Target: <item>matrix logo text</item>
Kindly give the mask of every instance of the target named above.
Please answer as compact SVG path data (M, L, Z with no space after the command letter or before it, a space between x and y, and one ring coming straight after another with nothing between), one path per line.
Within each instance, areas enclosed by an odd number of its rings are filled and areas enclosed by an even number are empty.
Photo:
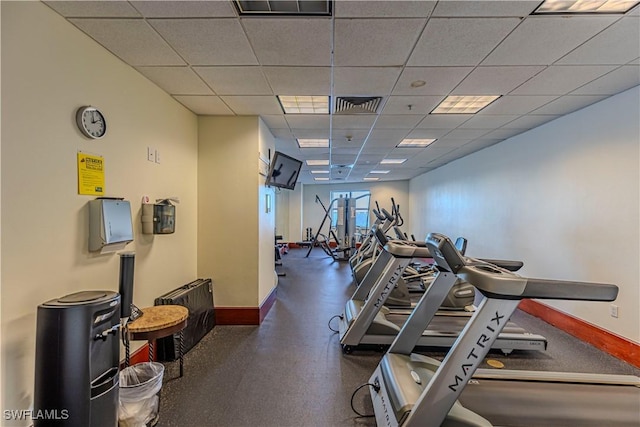
M51 410L4 410L3 415L4 420L52 420L66 420L70 417L67 409L58 410L56 409Z

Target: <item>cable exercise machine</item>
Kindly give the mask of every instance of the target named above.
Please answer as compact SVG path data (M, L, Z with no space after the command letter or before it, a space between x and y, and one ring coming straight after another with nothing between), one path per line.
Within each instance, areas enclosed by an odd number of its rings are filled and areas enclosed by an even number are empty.
M310 245L305 257L309 256L314 247L319 246L324 252L335 260L342 261L346 261L350 259L352 255L356 250L357 233L356 220L356 204L359 199L371 196L369 194L356 197L340 197L332 200L327 208L317 194L315 198L315 202L320 204L324 212L322 221ZM328 219L329 221L329 227L328 236L323 234L322 231ZM331 217L334 204L337 212L335 224L334 225ZM335 248L330 247L333 240Z

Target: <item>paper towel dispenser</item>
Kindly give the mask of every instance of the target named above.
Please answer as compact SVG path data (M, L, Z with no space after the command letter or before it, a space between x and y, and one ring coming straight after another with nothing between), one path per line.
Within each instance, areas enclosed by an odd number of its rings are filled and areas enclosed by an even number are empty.
M127 243L133 241L133 232L130 202L122 199L110 198L100 198L89 202L89 250L104 253L113 252L123 249Z

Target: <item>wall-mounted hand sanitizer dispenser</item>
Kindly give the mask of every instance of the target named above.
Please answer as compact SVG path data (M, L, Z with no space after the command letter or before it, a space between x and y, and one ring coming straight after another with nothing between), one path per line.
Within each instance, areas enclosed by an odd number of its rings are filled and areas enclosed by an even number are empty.
M177 199L161 199L155 204L142 204L142 225L143 233L148 234L171 234L175 232L175 207L170 200L173 200L177 202Z
M89 250L103 253L114 252L123 249L127 243L133 241L133 233L130 204L129 201L118 199L101 198L89 202Z

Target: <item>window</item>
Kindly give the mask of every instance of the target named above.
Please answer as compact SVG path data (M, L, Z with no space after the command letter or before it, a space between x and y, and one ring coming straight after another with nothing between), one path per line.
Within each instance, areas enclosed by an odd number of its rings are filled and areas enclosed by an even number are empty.
M342 197L343 198L356 198L356 224L357 232L366 234L369 227L369 213L370 191L366 190L364 191L332 191L330 194L332 200ZM337 208L335 203L332 208L331 216L332 224L333 225L337 224Z

